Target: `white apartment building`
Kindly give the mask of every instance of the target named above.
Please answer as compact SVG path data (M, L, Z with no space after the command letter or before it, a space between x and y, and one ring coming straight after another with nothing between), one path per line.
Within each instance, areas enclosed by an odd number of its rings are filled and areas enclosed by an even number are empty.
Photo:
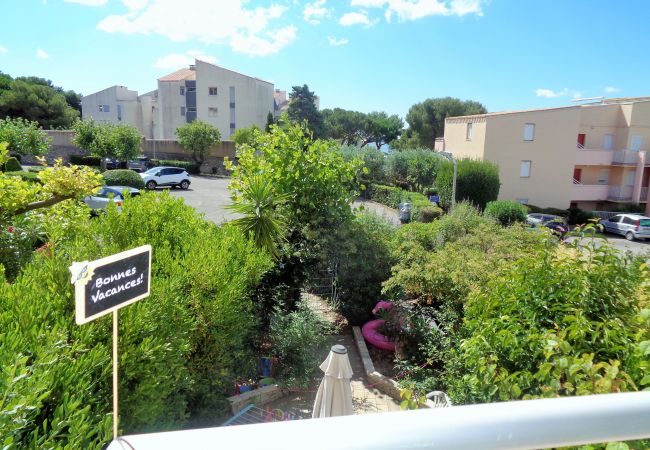
M121 86L115 86L84 97L82 101L82 116L84 120L91 119L101 123L123 123L136 126L147 139L176 139L175 131L179 126L197 119L210 123L219 129L223 140L229 138L236 129L256 125L261 128L265 126L268 113L274 111L274 87L272 83L232 71L197 59L194 65L176 71L158 79L158 89L139 96L135 92Z

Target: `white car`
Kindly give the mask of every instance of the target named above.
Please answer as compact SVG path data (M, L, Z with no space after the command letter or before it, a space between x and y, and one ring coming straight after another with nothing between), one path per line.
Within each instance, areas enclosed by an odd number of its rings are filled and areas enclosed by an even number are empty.
M179 187L183 189L188 189L191 182L188 172L184 169L176 167L155 167L140 174L147 189L152 190L158 187L163 186Z
M121 206L124 199L124 193L127 192L132 197L140 195L140 191L135 188L124 186L104 186L95 194L86 197L82 200L93 210L105 210L109 202L114 202L118 209L121 209Z
M601 221L601 223L607 232L623 235L627 240L631 241L637 239L650 239L650 218L639 214L617 214L609 219Z

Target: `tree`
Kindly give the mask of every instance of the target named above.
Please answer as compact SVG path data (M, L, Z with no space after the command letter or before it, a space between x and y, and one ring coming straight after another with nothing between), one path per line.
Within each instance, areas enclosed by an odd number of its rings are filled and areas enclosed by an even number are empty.
M407 115L406 120L410 127L406 137L413 138L418 147L423 147L434 148L435 139L444 135L444 122L447 117L451 117L486 113L487 109L479 102L469 100L463 101L459 99L450 97L443 98L435 98L429 99L411 106Z
M363 141L362 146L372 143L379 149L385 144L397 139L401 134L403 127L403 122L399 116L395 115L388 116L385 112L371 112L366 117L363 132Z
M20 118L12 118L8 117L4 119L0 119L0 142L6 142L9 152L24 155L40 155L45 153L50 149L51 140L46 133L41 130L37 122L33 122Z
M465 158L457 161L457 175L456 202L467 200L480 209L484 209L487 203L497 199L500 187L499 173L498 166L492 162L476 160ZM440 162L438 171L435 182L435 186L439 193L442 205L447 208L451 205L453 170L452 163L447 160Z
M240 145L245 144L253 145L255 138L255 132L259 132L259 128L255 125L245 128L238 128L232 136L231 139L236 145Z
M367 118L365 114L360 112L347 110L340 108L326 109L322 111L322 115L324 123L324 133L327 138L339 140L344 145L358 145L363 138Z
M316 107L316 97L313 92L309 90L306 84L302 86L292 86L292 92L289 94L290 100L288 111L289 117L294 123L301 123L306 122L308 128L312 133L315 139L323 137L324 133L323 117Z
M79 147L88 150L94 155L102 157L108 157L115 158L121 161L127 161L138 156L141 152L140 145L142 140L142 136L137 128L129 125L119 124L97 124L91 120L89 121L76 121L73 127L74 132L73 143Z
M269 111L267 115L267 120L266 124L265 129L266 132L270 132L271 128L271 126L275 124L274 116L273 116L272 112Z
M0 117L21 117L25 119L38 122L43 127L47 129L70 127L79 116L79 111L69 106L65 95L48 84L48 80L38 79L33 76L28 79L16 79L9 85L9 89L0 90Z
M205 122L199 120L195 120L176 129L176 133L179 139L179 143L186 151L190 152L195 163L200 165L205 161L205 156L211 147L219 142L221 138L219 130L213 126Z

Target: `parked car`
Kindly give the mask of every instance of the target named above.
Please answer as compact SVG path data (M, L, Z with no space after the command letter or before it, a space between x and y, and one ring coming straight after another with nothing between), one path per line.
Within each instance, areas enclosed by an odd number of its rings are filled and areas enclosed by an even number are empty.
M607 232L618 234L624 236L627 240L632 241L636 239L650 239L650 218L642 215L629 213L630 214L618 214L606 220L602 220L601 223Z
M127 168L134 171L139 172L143 172L149 169L151 165L149 158L145 157L138 157L127 162Z
M83 200L92 210L104 210L110 201L114 202L118 209L120 208L124 199L123 194L124 196L125 191L132 197L140 195L140 191L135 188L124 186L104 186L95 194L84 198Z
M119 161L117 161L117 159L107 157L103 159L105 160L106 171L107 170L119 169Z
M179 187L183 189L188 189L191 182L188 172L184 169L176 167L154 167L140 174L144 182L147 189L152 190L157 187L164 186Z
M550 229L555 234L563 238L569 230L569 228L564 217L555 215L538 213L527 214L527 223L533 227L540 227L542 226Z

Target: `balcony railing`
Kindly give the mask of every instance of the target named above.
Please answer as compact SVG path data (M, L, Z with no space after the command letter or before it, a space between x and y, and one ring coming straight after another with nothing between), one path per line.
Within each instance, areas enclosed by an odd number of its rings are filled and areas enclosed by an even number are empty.
M608 199L615 201L624 201L632 199L633 190L633 186L626 186L622 187L618 186L610 186L608 193Z
M603 201L608 199L609 195L609 186L605 184L583 184L574 179L574 185L571 194L571 201Z
M619 150L615 151L614 150L613 161L614 164L636 164L638 160L638 156L639 152L634 150Z
M331 449L344 450L397 449L406 450L449 449L461 450L470 449L496 450L553 448L603 442L636 440L650 437L650 391L640 392L496 403L423 410L348 416L321 419L303 420L124 436L113 441L107 450L171 450L190 449L197 450L222 448L235 449Z
M614 151L605 149L589 149L578 146L578 150L576 151L575 162L576 165L610 165L613 161Z
M648 196L649 187L642 187L640 190L640 196L639 201L642 202L647 202Z

